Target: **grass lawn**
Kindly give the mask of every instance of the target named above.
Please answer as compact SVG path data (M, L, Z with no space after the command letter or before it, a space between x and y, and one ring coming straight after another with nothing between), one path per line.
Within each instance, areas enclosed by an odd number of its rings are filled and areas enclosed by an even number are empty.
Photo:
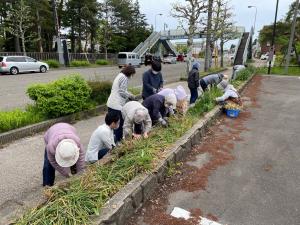
M278 75L285 75L296 76L300 76L300 67L289 67L288 74L285 74L285 68L283 67L274 67L272 68L271 69L271 74ZM260 74L267 74L268 72L268 68L266 67L258 67L257 69L257 73Z

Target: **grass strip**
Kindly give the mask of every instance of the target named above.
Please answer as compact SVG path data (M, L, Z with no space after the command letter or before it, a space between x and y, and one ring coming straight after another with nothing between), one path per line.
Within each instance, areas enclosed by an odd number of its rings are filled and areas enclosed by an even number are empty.
M16 224L29 224L33 225L42 224L54 224L58 225L71 224L90 224L89 216L100 213L103 206L108 200L131 180L139 174L151 171L169 147L199 120L204 113L213 109L216 105L215 98L221 95L221 91L214 87L210 91L204 93L200 99L196 102L195 107L190 108L186 116L177 116L170 118L170 126L164 129L157 127L154 128L149 139L137 140L138 141L129 140L125 141L120 148L115 149L111 163L100 166L96 164L89 166L83 175L69 180L69 183L64 186L54 187L47 191L48 201L43 205L29 211L16 221Z
M283 67L272 67L271 70L271 74L274 75L283 75L296 76L300 76L300 68L299 66L297 67L289 67L288 72L288 74L285 74L285 68ZM260 74L267 74L268 72L268 68L266 67L257 67L257 73Z

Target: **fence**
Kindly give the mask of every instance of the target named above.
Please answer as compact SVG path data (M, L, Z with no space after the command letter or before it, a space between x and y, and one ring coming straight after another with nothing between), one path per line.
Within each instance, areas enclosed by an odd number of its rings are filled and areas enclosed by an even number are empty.
M91 63L95 63L96 60L101 59L105 59L105 54L103 53L69 53L69 59L70 61L79 60L89 61ZM36 52L27 52L26 55L41 61L52 60L59 60L59 58L58 53L54 52L42 52L44 53ZM24 55L23 52L0 52L0 56L12 56L12 55L16 56L20 56ZM107 56L108 60L113 61L111 62L116 63L117 59L117 55L109 53Z

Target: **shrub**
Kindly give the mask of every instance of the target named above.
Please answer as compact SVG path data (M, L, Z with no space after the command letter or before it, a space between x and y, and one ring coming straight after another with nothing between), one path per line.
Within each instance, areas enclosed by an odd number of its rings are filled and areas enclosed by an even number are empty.
M35 108L31 106L31 107L26 109L26 111L18 109L17 109L10 111L0 112L0 132L4 132L21 127L32 124L40 122L44 120L44 116L40 113Z
M91 100L92 100L98 104L101 104L99 105L106 103L107 100L110 94L112 86L112 83L108 81L101 82L99 81L88 81L88 84L92 91L91 94Z
M48 64L50 68L59 68L60 66L60 65L59 61L55 60L47 60L44 62Z
M109 61L107 60L99 59L101 60L97 60L96 63L98 65L108 65L109 63Z
M73 60L75 61L71 61L70 66L73 67L87 67L91 65L88 61L78 60Z
M236 80L243 81L247 80L253 73L252 73L250 69L246 68L242 70L241 70L237 73Z
M129 90L128 91L134 95L140 95L142 90L141 89L140 87L132 87L127 89Z
M90 107L90 99L91 89L86 82L81 76L77 75L72 75L67 77L66 77L48 84L36 84L31 86L27 89L27 93L32 100L34 100L38 109L49 117L53 118L70 114L84 110Z

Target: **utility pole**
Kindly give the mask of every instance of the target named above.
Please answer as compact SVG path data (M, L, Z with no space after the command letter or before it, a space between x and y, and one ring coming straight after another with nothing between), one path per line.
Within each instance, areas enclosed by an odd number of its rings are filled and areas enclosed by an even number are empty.
M205 64L204 71L208 71L210 62L211 54L211 48L210 44L211 40L211 34L212 18L212 14L213 0L209 0L208 7L208 17L207 26L206 41L205 58Z
M299 6L299 0L296 0L296 5L294 15L291 31L289 43L288 48L286 59L285 68L285 74L288 74L288 69L290 61L290 57L292 48L293 40L294 42L295 29L296 25L297 17Z
M61 39L60 32L59 24L58 19L56 4L55 0L52 0L52 2L53 14L55 27L56 35L57 52L59 56L59 61L61 65L62 65L66 64L64 62L63 51Z
M277 0L276 6L275 19L273 27L273 31L272 40L271 49L269 55L269 61L268 74L270 74L271 70L271 65L273 58L275 50L275 46L274 45L275 41L276 29L277 16L278 12L278 8L279 0Z

